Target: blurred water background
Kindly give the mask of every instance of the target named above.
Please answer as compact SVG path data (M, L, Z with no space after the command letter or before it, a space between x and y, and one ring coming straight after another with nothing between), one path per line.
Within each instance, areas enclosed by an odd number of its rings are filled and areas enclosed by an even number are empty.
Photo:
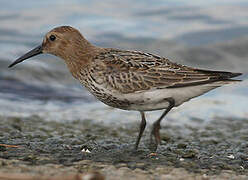
M243 82L238 84L219 88L198 98L194 99L175 109L168 115L169 123L187 124L192 117L207 121L216 116L227 117L234 117L240 119L248 117L247 105L248 85L247 79L248 65L248 0L242 0L186 0L145 0L135 1L129 0L123 1L105 0L101 1L91 0L74 0L70 1L60 0L45 0L41 1L25 0L21 1L17 0L8 1L0 0L0 115L4 117L13 116L23 117L36 115L48 120L93 120L106 123L117 124L123 123L123 125L131 121L139 121L139 113L135 112L128 113L124 111L111 108L95 100L77 81L72 78L62 60L50 55L40 55L28 60L12 69L6 67L18 57L42 42L43 35L54 27L62 25L69 25L79 29L86 39L99 46L140 50L167 57L173 61L187 65L208 69L243 72ZM148 118L154 120L159 115L160 111L149 113Z

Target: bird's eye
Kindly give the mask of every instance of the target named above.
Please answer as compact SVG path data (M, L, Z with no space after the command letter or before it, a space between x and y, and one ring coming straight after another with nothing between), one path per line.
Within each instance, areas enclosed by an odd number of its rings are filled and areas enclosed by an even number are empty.
M55 41L56 37L55 35L50 35L49 39L52 41Z

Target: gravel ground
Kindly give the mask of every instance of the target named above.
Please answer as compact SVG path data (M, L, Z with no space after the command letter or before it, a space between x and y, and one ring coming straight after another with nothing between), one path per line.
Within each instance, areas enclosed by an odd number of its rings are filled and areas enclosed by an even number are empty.
M162 144L156 153L151 152L147 147L149 136L147 131L138 151L134 151L133 147L138 130L138 124L130 123L129 127L112 127L102 124L97 124L90 120L67 122L46 121L37 116L32 116L27 118L10 117L12 118L0 117L0 144L16 145L18 147L8 147L0 146L0 172L23 173L41 175L56 175L66 173L83 173L91 171L98 171L107 177L107 179L133 179L179 179L183 177L183 179L247 179L248 171L247 169L248 165L248 135L247 131L248 125L248 119L227 119L215 117L212 121L203 123L204 120L191 118L192 126L186 124L178 125L169 125L163 126L161 130Z

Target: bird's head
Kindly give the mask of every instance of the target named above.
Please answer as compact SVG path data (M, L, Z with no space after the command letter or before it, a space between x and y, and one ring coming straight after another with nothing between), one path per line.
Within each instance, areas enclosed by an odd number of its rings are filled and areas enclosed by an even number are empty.
M79 31L72 27L68 26L60 26L62 27L57 27L48 32L44 37L42 44L33 49L16 60L8 67L12 67L17 64L27 59L42 53L45 53L52 54L61 58L65 60L67 64L78 59L88 53L94 46L89 43L81 34Z

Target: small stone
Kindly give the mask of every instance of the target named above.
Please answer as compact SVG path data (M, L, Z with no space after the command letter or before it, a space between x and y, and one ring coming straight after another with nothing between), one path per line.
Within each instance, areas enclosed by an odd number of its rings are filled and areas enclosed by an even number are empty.
M90 149L86 149L84 148L80 151L83 153L92 153L88 150Z
M234 155L231 154L227 156L229 159L235 159Z
M86 153L92 153L87 149L86 149Z
M202 178L203 176L203 179L208 179L208 175L207 174L203 174Z
M187 144L181 143L180 142L177 146L177 148L184 149L187 147Z
M156 155L158 154L153 152L148 155L151 157L158 156Z

